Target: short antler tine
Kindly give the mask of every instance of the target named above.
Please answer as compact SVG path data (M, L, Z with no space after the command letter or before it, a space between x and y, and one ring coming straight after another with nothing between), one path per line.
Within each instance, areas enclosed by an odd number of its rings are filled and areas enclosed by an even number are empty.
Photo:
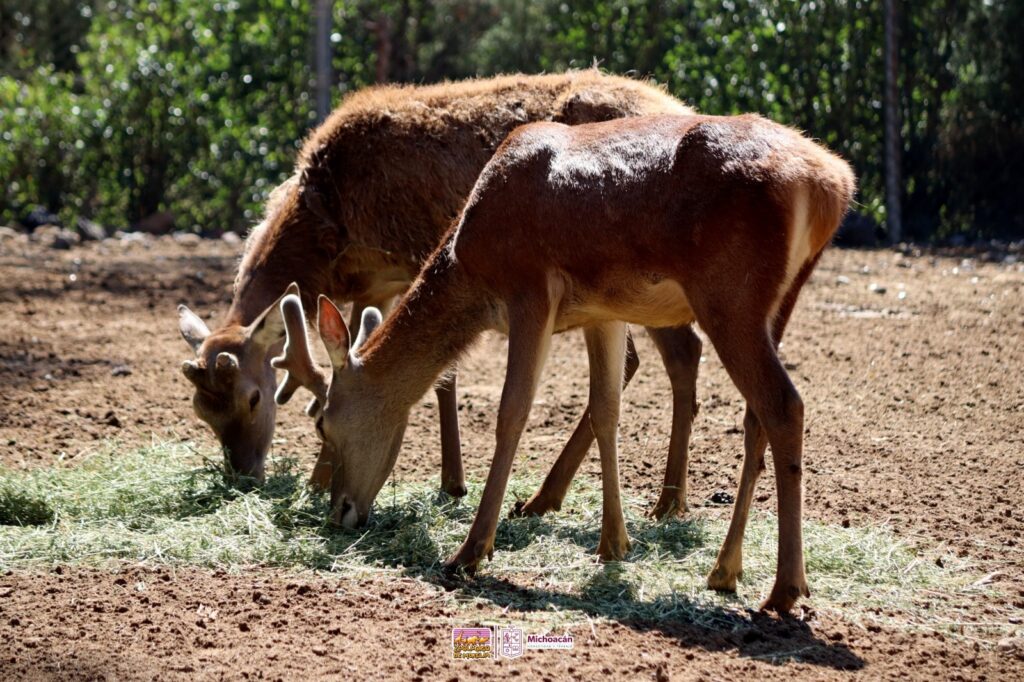
M216 355L214 362L214 380L220 387L227 387L233 384L239 375L239 369L240 365L238 356L233 353L225 352L221 352Z
M286 370L287 375L275 394L275 402L284 405L300 387L304 387L315 395L321 404L325 401L328 385L328 379L314 364L310 354L301 300L297 296L289 294L282 299L280 307L286 331L286 341L282 355L270 361L273 367Z
M225 352L220 352L216 357L215 365L217 369L222 370L228 369L237 370L239 367L238 357L231 353Z
M194 360L187 360L182 363L181 369L186 378L194 384L198 384L202 375L202 371L199 367L198 363Z

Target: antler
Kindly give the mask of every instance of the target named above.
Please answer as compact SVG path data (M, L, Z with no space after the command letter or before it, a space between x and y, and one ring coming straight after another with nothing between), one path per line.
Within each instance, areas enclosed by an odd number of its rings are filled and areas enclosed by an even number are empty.
M199 385L203 378L203 372L196 360L187 360L182 363L181 369L186 378L194 384Z
M310 353L302 305L298 296L290 293L281 300L280 307L286 330L286 342L282 355L271 360L271 365L275 368L287 370L287 375L275 394L275 401L281 405L285 404L299 387L303 387L313 393L320 405L324 404L329 384L329 376L314 365Z

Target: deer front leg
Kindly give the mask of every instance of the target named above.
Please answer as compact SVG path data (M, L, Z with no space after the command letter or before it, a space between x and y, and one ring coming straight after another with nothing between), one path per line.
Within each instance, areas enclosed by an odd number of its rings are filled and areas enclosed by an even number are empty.
M491 555L502 502L518 444L529 415L541 371L549 350L556 306L549 303L545 296L544 306L529 308L527 301L521 309L509 310L509 339L507 371L497 418L495 451L481 501L467 538L445 565L448 570L461 568L470 573L474 572L482 558Z
M587 328L585 332L590 366L590 422L600 450L603 502L601 534L598 551L604 561L622 560L631 548L624 521L621 502L617 461L617 430L619 417L626 333L625 323L611 322Z
M526 502L517 502L509 514L512 516L539 516L551 511L556 511L560 509L572 481L595 438L592 426L592 402L587 407L573 433L546 477L540 489ZM627 327L625 353L625 365L621 383L623 388L629 383L640 365L632 337Z
M456 385L456 371L453 369L435 388L438 404L440 422L441 452L441 487L444 492L454 497L464 497L467 492L462 461Z
M671 433L664 481L661 493L652 513L655 518L662 519L674 515L683 515L687 510L688 451L693 419L697 413L696 384L702 348L702 343L692 327L688 325L676 328L647 328L650 336L661 356L671 384L673 403Z
M329 458L321 451L314 466L314 468L310 478L309 485L314 491L326 491L330 490L334 467Z

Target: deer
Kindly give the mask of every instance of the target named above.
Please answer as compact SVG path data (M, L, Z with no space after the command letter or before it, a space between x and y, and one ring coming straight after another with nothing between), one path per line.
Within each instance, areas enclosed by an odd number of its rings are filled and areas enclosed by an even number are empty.
M742 572L742 542L754 488L770 443L777 483L779 538L776 580L762 608L785 613L809 591L804 568L802 533L802 461L804 405L776 351L800 291L845 214L856 183L847 163L796 131L758 116L660 115L573 126L544 122L525 125L511 132L482 171L458 219L385 322L377 311L367 309L355 337L329 297L318 297L317 330L332 363L328 373L311 364L301 299L288 294L279 305L288 341L273 366L286 370L289 390L303 385L323 406L316 423L324 458L332 463L330 522L350 529L366 523L373 501L395 465L411 407L484 330L496 330L508 336L507 370L498 410L494 451L479 506L465 541L444 564L450 569L474 573L484 556L491 557L503 497L553 334L581 327L586 341L590 369L589 420L601 456L602 520L598 554L606 561L623 559L631 548L622 513L617 464L617 435L628 323L664 329L697 323L708 337L746 404L743 465L731 523L707 583L711 589L733 591Z
M182 364L182 372L194 387L193 405L196 415L211 427L225 453L230 471L262 479L275 427L277 377L270 363L285 338L278 304L294 280L304 296L321 292L339 303L352 302L350 325L357 335L362 311L372 306L386 311L394 299L408 288L461 209L482 168L508 133L520 124L541 119L573 124L655 113L689 113L693 111L660 88L635 80L587 70L540 76L515 75L426 86L383 86L353 92L310 137L300 152L293 175L270 194L262 221L249 234L235 279L231 304L221 324L213 330L184 304L178 307L179 331L195 355ZM669 374L675 404L664 485L652 513L659 518L685 512L687 455L691 426L697 407L695 388L702 342L690 327L648 330ZM594 440L586 411L540 490L512 513L538 515L560 507L572 479ZM455 370L435 387L441 426L441 488L452 496L466 493L459 435ZM311 480L315 488L329 486L331 466L318 461ZM629 336L626 383L640 363ZM320 407L314 401L306 410L315 417ZM315 299L305 298L306 309L313 310Z

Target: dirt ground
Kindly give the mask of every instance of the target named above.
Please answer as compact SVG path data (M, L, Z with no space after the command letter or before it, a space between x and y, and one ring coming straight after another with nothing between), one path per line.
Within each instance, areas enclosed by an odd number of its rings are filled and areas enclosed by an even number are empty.
M467 617L447 606L440 587L410 580L344 581L264 570L239 575L126 566L120 574L64 567L48 573L9 572L0 576L0 677L7 679L303 678L318 677L461 679L496 675L538 679L592 678L600 674L653 679L833 678L854 670L871 678L1020 679L1024 676L1021 615L1024 604L1024 267L1012 252L931 254L831 249L804 292L783 347L783 357L806 403L806 517L837 524L890 524L897 536L964 556L987 587L945 627L918 627L894 611L883 624L853 622L806 602L802 620L756 616L722 632L684 623L616 622L579 629L573 652L530 652L518 661L452 662L449 629ZM177 333L175 306L183 302L215 321L226 309L239 247L220 242L178 243L168 238L141 242L108 241L60 252L10 240L0 246L0 464L21 469L84 459L111 439L127 447L173 438L213 446L212 436L192 414L189 386L178 370L189 351ZM742 401L707 343L697 390L701 404L692 442L690 504L703 504L718 490L734 491L742 452ZM629 491L653 504L661 481L671 405L667 379L649 339L638 333L641 370L625 394L621 433L622 481ZM555 457L586 402L586 356L579 333L556 338L517 466L543 473ZM462 363L459 376L460 411L468 477L481 479L487 469L504 369L504 340L488 335ZM414 411L395 476L400 480L437 479L440 467L435 405L430 394ZM311 466L316 437L296 401L280 411L275 453L302 456ZM756 508L774 509L771 469L757 488ZM480 620L515 619L498 603L481 604ZM590 457L580 476L598 476L597 457Z

